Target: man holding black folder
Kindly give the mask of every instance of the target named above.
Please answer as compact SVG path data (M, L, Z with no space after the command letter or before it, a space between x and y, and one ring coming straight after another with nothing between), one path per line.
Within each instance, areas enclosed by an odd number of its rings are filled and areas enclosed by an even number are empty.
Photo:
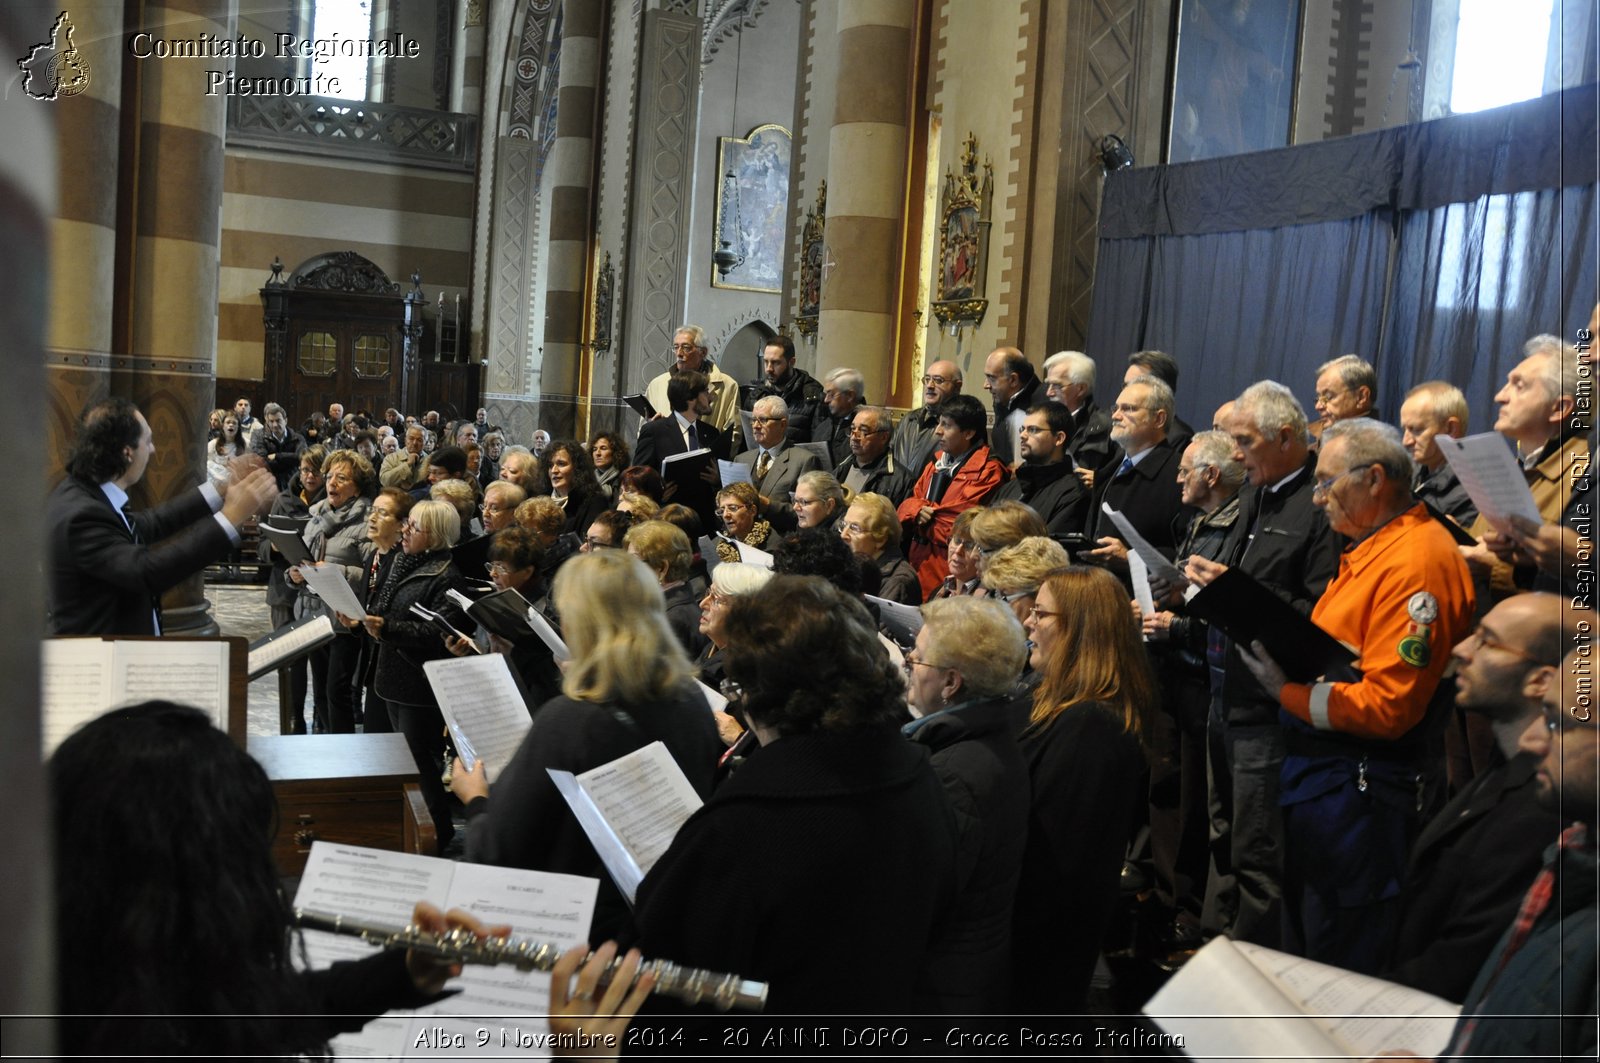
M1276 691L1284 713L1285 752L1279 801L1284 814L1284 887L1286 948L1309 958L1364 973L1380 971L1398 929L1399 893L1411 841L1443 782L1441 725L1453 692L1439 686L1453 646L1471 630L1475 596L1471 577L1452 537L1412 495L1413 463L1396 430L1369 418L1331 424L1322 436L1313 495L1332 529L1350 540L1339 570L1312 612L1312 622L1358 651L1357 674L1293 683L1256 642L1243 661L1266 691Z
M1243 664L1238 647L1215 631L1206 655L1212 671L1213 702L1208 729L1208 767L1211 807L1211 856L1202 921L1203 929L1274 948L1280 945L1283 831L1278 805L1279 780L1284 751L1277 692L1263 689ZM1185 575L1203 587L1234 566L1307 616L1338 567L1338 546L1321 510L1313 504L1313 460L1308 449L1306 412L1286 386L1263 380L1241 393L1225 425L1235 444L1234 458L1243 464L1250 484L1241 492L1240 513L1216 561L1190 556Z

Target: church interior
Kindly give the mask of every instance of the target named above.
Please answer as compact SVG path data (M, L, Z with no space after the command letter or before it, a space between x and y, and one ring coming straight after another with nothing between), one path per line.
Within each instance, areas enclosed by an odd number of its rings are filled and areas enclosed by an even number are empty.
M1057 350L1087 351L1114 397L1129 352L1160 347L1183 366L1178 415L1208 427L1212 409L1257 379L1283 380L1310 409L1316 365L1351 350L1376 364L1384 415L1418 381L1443 376L1465 390L1477 416L1534 333L1576 334L1596 303L1597 0L1488 4L1451 0L73 0L63 64L11 72L0 112L5 358L0 417L44 448L14 463L6 536L3 665L14 701L0 726L10 813L3 894L13 927L0 951L5 1014L50 1012L51 876L36 711L46 529L39 502L60 475L80 409L111 394L130 397L146 412L159 448L136 499L159 500L201 478L208 412L239 399L284 405L292 425L331 403L468 417L481 406L512 442L639 431L626 400L671 366L678 327L700 325L716 365L742 385L760 384L765 344L786 335L814 377L844 365L861 371L868 401L900 414L921 404L925 366L953 361L977 397L988 351L1016 346L1037 366ZM0 7L5 55L28 59L61 12L31 0ZM171 630L205 631L215 620L198 576L167 594Z

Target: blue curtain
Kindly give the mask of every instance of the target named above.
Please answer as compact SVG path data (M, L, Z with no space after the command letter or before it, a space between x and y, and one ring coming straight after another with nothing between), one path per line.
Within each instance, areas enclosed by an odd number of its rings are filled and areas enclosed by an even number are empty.
M1256 379L1277 379L1296 391L1310 412L1316 365L1339 354L1357 352L1378 367L1380 415L1393 421L1405 389L1425 379L1449 379L1467 391L1476 429L1490 427L1492 396L1528 336L1553 331L1571 340L1597 300L1597 86L1588 85L1497 110L1253 155L1120 172L1106 179L1087 352L1102 366L1101 405L1109 403L1131 351L1154 346L1180 361L1179 414L1195 425L1209 424L1214 408Z

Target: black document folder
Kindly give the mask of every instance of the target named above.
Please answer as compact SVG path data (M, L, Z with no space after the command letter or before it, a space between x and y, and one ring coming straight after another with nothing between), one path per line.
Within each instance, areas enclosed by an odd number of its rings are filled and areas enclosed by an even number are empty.
M1309 683L1324 677L1331 681L1348 682L1361 678L1354 665L1358 655L1303 615L1276 594L1236 567L1231 567L1192 597L1187 604L1187 610L1221 628L1228 637L1245 647L1259 640L1292 682Z

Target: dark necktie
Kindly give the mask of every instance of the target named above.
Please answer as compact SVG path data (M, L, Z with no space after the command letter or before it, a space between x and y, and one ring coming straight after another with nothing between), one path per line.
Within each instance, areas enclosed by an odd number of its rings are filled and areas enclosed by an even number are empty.
M687 431L687 446L690 451L699 449L699 444L696 424L690 421Z
M770 452L764 450L761 454L756 463L754 471L756 479L760 481L765 478L772 464L772 460Z
M1119 478L1130 472L1134 467L1134 463L1130 457L1124 457L1114 477Z

